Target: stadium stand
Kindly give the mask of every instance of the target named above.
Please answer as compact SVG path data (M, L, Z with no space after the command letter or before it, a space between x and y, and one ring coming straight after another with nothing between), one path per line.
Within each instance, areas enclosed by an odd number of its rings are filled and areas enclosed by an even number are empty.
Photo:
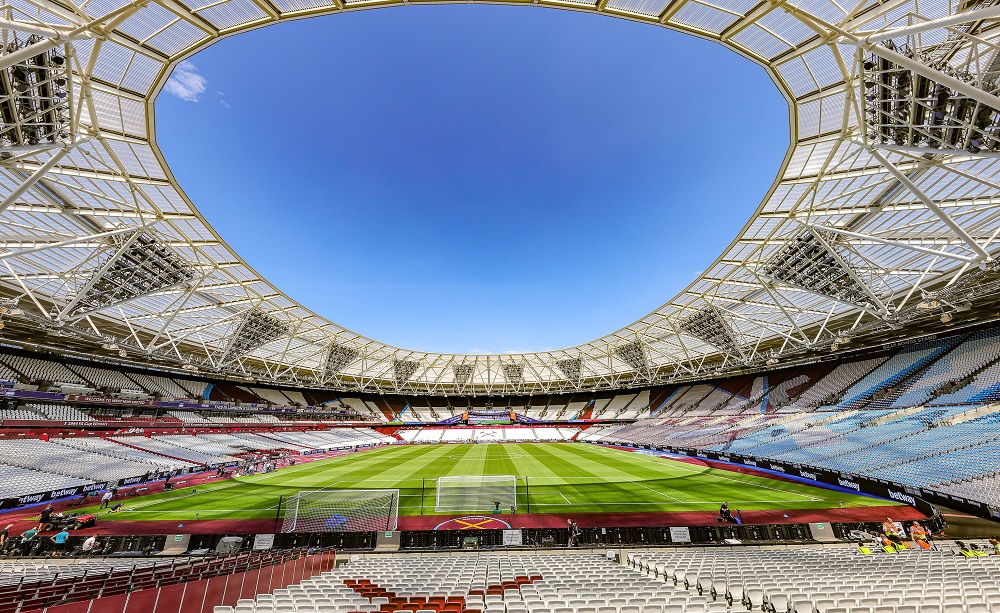
M79 422L98 421L89 415L75 408L69 406L53 405L48 405L33 403L28 403L25 408L36 412L41 415L43 419L47 419L59 421L68 421Z
M70 438L52 438L50 442L107 456L129 460L149 465L153 469L160 471L172 468L193 468L199 465L192 463L170 458L157 454L127 446L107 439L94 437L78 437Z
M197 451L181 446L188 438L195 438L184 435L168 437L150 437L126 435L111 437L114 441L177 460L181 460L198 465L224 464L235 459L231 457L222 457Z
M746 549L641 551L628 554L626 566L595 554L489 554L474 556L361 556L347 564L294 586L229 608L216 609L216 613L268 613L280 611L438 611L472 611L518 613L724 613L738 610L807 613L914 613L918 612L987 613L1000 594L995 576L1000 567L999 557L977 559L975 565L949 551L915 553L901 556L859 556L854 547L822 548L799 547L783 550Z
M713 603L732 604L732 609L804 613L815 611L889 613L934 611L986 613L1000 595L995 575L1000 568L1000 557L979 558L975 565L949 551L914 552L900 556L860 556L853 547L797 548L781 550L742 549L726 551L708 550L693 552L672 550L630 553L626 562L639 572L659 578L679 592L704 595Z
M129 593L160 588L227 575L237 575L250 569L265 568L301 558L308 552L301 549L276 551L242 552L236 554L209 558L184 558L125 560L106 559L73 561L65 564L46 563L0 562L0 613L39 611L52 606L67 606L71 603L92 601L94 611L112 610L111 598ZM144 602L147 611L156 599L154 592L152 602ZM150 601L138 597L137 602Z
M71 488L92 483L93 480L46 472L27 468L12 466L2 463L0 467L0 497L5 498L17 497L37 492L54 490L64 488Z
M146 474L151 471L149 465L128 459L97 454L81 449L36 439L0 440L0 460L3 464L85 479L95 482L112 481Z

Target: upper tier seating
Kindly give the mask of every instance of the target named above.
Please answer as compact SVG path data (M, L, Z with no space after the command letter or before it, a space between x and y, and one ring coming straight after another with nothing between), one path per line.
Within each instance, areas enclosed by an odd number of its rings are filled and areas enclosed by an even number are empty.
M56 384L68 384L80 389L93 390L93 386L87 383L78 375L59 363L16 355L6 355L3 360L13 369L25 375L27 379L52 382Z
M818 407L829 399L835 397L840 396L842 392L888 359L884 357L844 363L839 365L832 371L799 394L789 406L795 409L803 410Z
M69 368L81 376L93 387L100 389L123 390L138 390L140 387L123 373L109 368L101 368L74 364Z
M981 370L968 385L954 392L945 394L935 399L934 403L946 404L974 402L995 402L1000 400L1000 360Z
M918 406L930 400L934 392L944 384L964 379L1000 357L1000 329L990 329L977 332L971 335L953 350L939 359L909 385L907 390L892 403L892 407L905 407ZM947 400L941 404L948 404Z
M952 337L925 342L907 347L900 351L843 392L838 406L842 408L856 408L862 406L879 390L901 381L958 343L962 337Z
M114 436L113 440L171 458L188 462L199 465L209 465L226 463L235 459L230 457L221 457L192 450L179 445L184 439L173 437L169 440L163 440L167 437L121 436ZM172 466L179 466L178 462Z
M134 380L140 388L154 395L161 395L168 399L189 398L197 398L198 395L186 389L178 383L169 378L142 374L130 374L129 377ZM200 384L203 389L205 384Z

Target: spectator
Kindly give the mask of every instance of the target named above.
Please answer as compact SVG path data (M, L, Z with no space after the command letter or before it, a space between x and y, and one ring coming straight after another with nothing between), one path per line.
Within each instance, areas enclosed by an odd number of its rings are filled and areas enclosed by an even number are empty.
M48 528L48 524L50 524L53 508L51 504L48 504L42 511L39 518L39 524L37 530L40 532L44 532Z
M0 549L6 541L10 534L10 529L14 527L14 524L9 524L0 531Z
M993 548L995 554L1000 555L1000 539L995 535L988 540L990 544ZM2 539L0 539L0 543L2 543Z
M110 507L110 502L113 496L113 491L109 490L101 497L101 504L99 510L106 507Z
M54 548L53 557L62 557L65 553L66 545L69 534L68 528L64 527L60 532L50 538L50 539L54 544Z

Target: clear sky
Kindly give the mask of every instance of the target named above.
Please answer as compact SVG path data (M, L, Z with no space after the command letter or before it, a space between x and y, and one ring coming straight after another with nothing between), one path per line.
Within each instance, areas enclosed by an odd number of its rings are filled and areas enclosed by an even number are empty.
M158 142L181 185L213 226L260 273L307 307L359 333L405 348L446 352L499 352L556 349L591 340L640 318L677 294L729 244L766 194L788 146L788 106L763 69L716 44L655 27L587 14L527 7L460 5L392 8L310 19L269 27L221 41L182 64L156 102Z

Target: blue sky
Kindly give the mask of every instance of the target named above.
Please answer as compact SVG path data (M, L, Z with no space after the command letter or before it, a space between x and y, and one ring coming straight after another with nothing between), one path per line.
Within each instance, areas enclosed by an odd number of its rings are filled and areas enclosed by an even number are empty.
M221 41L184 64L156 101L158 142L181 185L214 227L258 271L307 307L362 334L402 347L441 352L500 352L554 349L584 342L624 326L666 302L706 268L739 231L772 183L788 144L787 105L762 68L713 43L650 26L587 14L526 7L458 5L406 7L359 12L282 24Z

